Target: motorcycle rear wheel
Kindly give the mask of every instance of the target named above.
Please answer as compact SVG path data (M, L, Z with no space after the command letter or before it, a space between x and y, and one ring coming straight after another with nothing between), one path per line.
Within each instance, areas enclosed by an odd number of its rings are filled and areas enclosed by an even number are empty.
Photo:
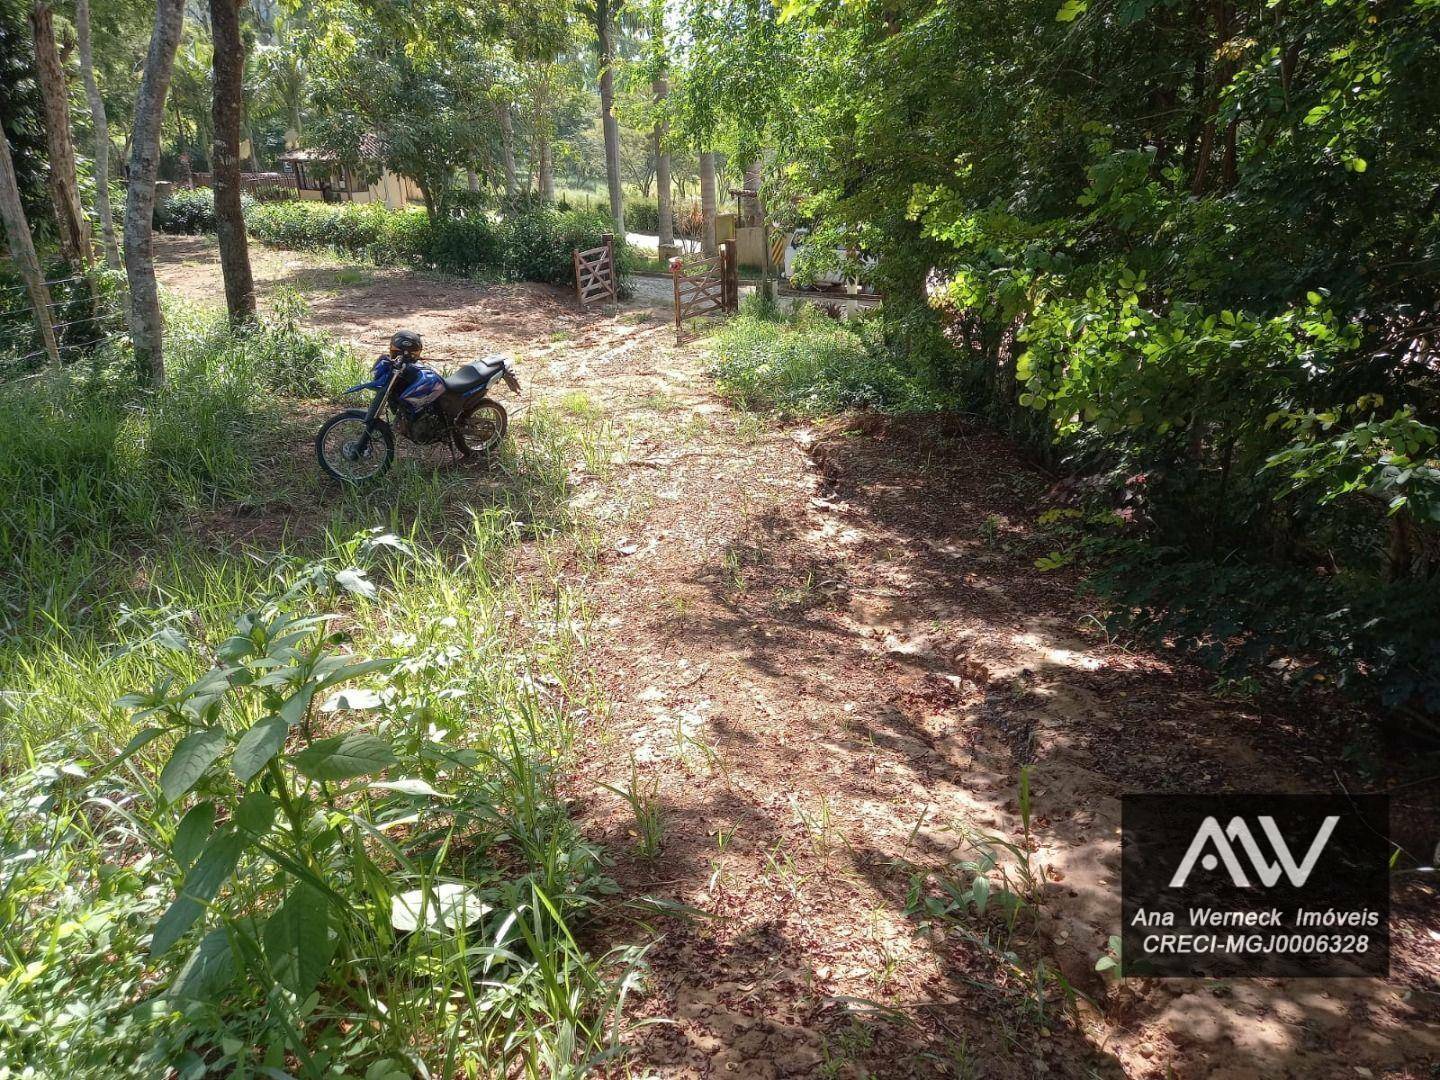
M489 453L499 447L508 430L508 414L500 403L487 398L458 419L454 424L453 437L456 449L465 457Z
M323 471L343 484L356 485L376 480L386 472L393 461L395 453L394 435L388 422L377 418L372 423L366 437L365 411L356 409L339 413L324 424L317 435L315 444L317 459Z

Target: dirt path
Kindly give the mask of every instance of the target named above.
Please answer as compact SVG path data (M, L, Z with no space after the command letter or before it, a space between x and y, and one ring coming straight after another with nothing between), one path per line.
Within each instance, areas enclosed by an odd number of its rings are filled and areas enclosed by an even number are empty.
M1200 672L1106 642L1076 598L1070 577L1036 572L1026 540L1046 482L1017 462L1012 447L984 430L936 421L784 428L730 411L711 394L700 346L675 349L662 312L636 304L614 313L579 313L565 291L535 286L477 287L260 250L255 263L262 290L292 283L310 296L313 322L374 350L401 324L422 331L442 354L466 357L500 347L517 351L533 395L603 411L628 449L609 480L580 479L574 497L602 532L602 570L586 583L595 608L594 663L613 707L594 722L572 798L589 834L610 854L622 893L689 905L700 915L609 918L594 945L649 941L649 973L632 1007L631 1051L614 1076L926 1076L1429 1076L1440 1061L1440 952L1431 891L1402 902L1391 981L1134 981L1109 989L1092 970L1118 920L1118 796L1123 790L1330 790L1346 723L1295 717L1288 703L1217 701ZM1023 845L1016 785L1028 764L1034 793L1030 854L1042 927L1011 942L1012 959L980 940L973 920L941 920L919 933L914 900L938 894L925 877L972 853L962 827ZM211 242L161 237L156 250L166 285L209 301L219 292ZM597 782L631 786L631 767L658 812L657 855L642 857L632 808ZM1035 976L1055 967L1094 1003L1066 1022L1057 983Z

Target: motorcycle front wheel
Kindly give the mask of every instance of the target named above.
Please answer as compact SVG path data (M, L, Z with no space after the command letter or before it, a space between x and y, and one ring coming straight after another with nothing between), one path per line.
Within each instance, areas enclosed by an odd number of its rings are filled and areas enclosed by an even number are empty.
M367 432L365 411L356 409L343 412L333 417L322 426L316 438L316 453L321 468L329 475L344 484L355 485L375 480L386 472L394 459L395 445L392 429L386 421L378 419L372 421Z
M489 399L484 399L472 410L466 413L455 422L453 433L456 449L465 457L487 453L496 449L504 438L508 427L508 416L504 407L497 402Z

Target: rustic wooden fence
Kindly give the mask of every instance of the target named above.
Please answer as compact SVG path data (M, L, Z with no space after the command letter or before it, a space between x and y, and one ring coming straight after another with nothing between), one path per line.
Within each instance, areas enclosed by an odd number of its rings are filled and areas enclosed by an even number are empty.
M618 276L615 259L613 233L604 233L601 247L583 251L575 250L574 256L577 296L581 305L586 306L598 300L616 301L618 293Z
M681 256L669 260L674 290L675 327L677 343L682 339L685 321L707 315L732 313L738 309L738 264L735 239L722 241L718 252L712 256Z

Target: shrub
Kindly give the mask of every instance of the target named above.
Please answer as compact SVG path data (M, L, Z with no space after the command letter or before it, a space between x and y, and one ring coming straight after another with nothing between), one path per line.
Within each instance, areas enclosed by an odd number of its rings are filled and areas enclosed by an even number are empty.
M809 305L801 306L792 318L783 319L772 304L751 296L746 302L739 317L730 320L714 335L714 361L711 371L722 393L742 407L816 415L857 407L893 411L935 408L942 404L933 388L899 364L879 336L879 325L869 319L854 323L836 322Z
M1236 558L1224 564L1139 540L1108 539L1096 546L1104 562L1086 583L1111 606L1108 629L1130 633L1157 646L1176 648L1193 656L1223 678L1236 679L1280 669L1291 684L1301 687L1322 681L1379 701L1399 732L1408 720L1416 721L1408 735L1440 739L1440 609L1426 590L1406 581L1383 585L1347 577L1320 578L1307 570Z
M644 201L627 201L624 208L627 230L641 233L654 234L658 233L659 211L658 202Z
M273 246L301 250L336 250L384 265L430 269L460 275L566 284L572 278L574 249L597 246L607 228L607 217L599 211L562 211L548 206L515 211L495 219L475 211L433 222L423 213L412 210L390 211L376 204L339 206L300 202L252 206L247 217L247 228L255 238ZM629 261L621 242L622 267Z
M215 231L216 225L213 192L207 188L175 190L165 202L157 202L153 212L153 225L156 231L183 234L196 234Z
M625 204L626 227L628 231L648 234L659 234L659 209L657 200L627 200ZM672 199L672 219L677 229L682 219L688 214L699 215L699 204L697 200L689 199Z

